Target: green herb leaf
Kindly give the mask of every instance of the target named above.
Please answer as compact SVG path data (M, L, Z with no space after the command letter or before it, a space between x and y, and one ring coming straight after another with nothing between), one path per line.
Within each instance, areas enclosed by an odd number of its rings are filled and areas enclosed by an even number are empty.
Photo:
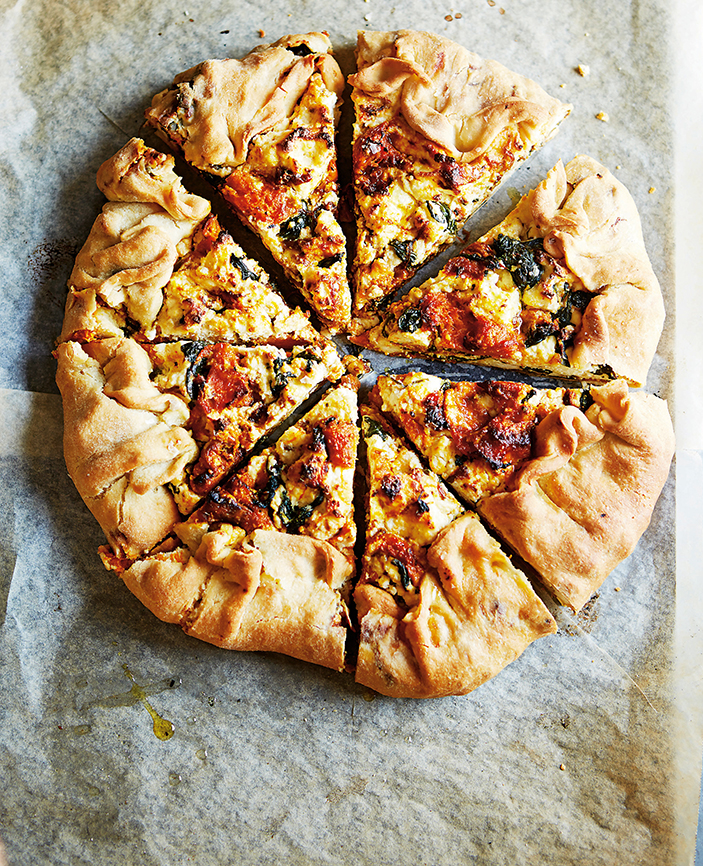
M457 225L451 210L448 205L442 202L431 201L427 201L426 204L430 217L444 227L448 232L457 233Z
M390 245L396 254L401 260L405 264L412 266L416 264L416 260L413 247L414 243L412 239L408 239L403 241L399 240L394 240L390 241Z
M238 268L243 279L259 281L259 275L249 268L245 260L237 256L233 253L230 257L230 261L233 267Z
M412 587L412 582L406 567L400 560L394 558L391 560L393 565L398 569L402 585L405 590L410 590Z
M495 254L510 272L517 287L521 290L533 287L541 278L543 274L543 269L536 259L536 255L542 251L542 239L535 239L524 242L499 233L492 245Z
M387 438L387 434L376 420L365 415L364 420L364 437L367 438L374 435L379 435L383 441Z
M398 328L402 331L408 333L413 333L419 329L422 325L422 315L420 310L416 308L409 308L402 313L398 319Z
M281 239L289 241L298 240L304 228L311 224L311 216L307 206L297 214L284 221L281 225L279 232Z

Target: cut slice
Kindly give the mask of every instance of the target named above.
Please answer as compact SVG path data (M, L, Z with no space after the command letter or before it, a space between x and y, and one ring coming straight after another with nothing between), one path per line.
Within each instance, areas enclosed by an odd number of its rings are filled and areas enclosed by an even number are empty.
M419 268L454 239L458 229L490 196L508 173L554 135L571 107L551 97L534 82L490 60L484 60L446 38L423 32L404 30L393 32L359 32L357 52L358 72L350 77L356 111L353 146L353 171L358 229L356 254L353 268L354 314L366 328L383 302Z
M220 521L242 528L248 534L257 529L275 530L308 536L330 543L352 562L356 530L353 505L353 486L358 440L357 415L357 379L346 375L340 383L272 445L253 458L238 472L212 491L186 524L181 533L200 532L204 526Z
M201 447L199 458L184 477L182 484L173 486L179 508L186 513L223 478L228 471L240 464L244 456L262 437L287 418L323 383L338 380L344 373L344 366L331 343L323 341L317 344L285 350L270 346L240 347L225 343L182 342L147 345L145 349L153 365L151 377L160 390L179 394L190 406L189 428Z
M401 377L380 377L373 396L394 421L405 428L411 440L443 478L474 505L491 526L539 574L540 578L561 603L579 610L620 562L629 556L650 521L653 509L666 481L674 447L673 429L665 401L642 392L630 393L623 379L584 391L565 389L537 390L509 382L449 382L416 373Z
M353 547L355 536L352 492L358 440L356 394L357 382L348 376L275 443L220 486L211 491L204 504L187 520L174 527L175 536L149 556L131 563L103 551L105 566L119 573L127 586L159 619L179 624L192 636L229 649L276 651L342 671L349 621L347 604L354 570Z
M266 273L250 259L221 227L208 202L187 192L173 169L174 159L145 146L140 139L133 139L98 170L98 185L109 200L95 223L71 274L61 341L83 341L134 335L149 341L169 339L224 340L248 344L270 343L283 346L315 342L320 337L301 310L290 308L275 290Z
M177 148L188 162L209 178L243 222L258 234L293 284L300 289L324 325L337 332L348 325L352 298L347 280L345 238L337 221L338 191L335 134L337 108L345 80L330 54L331 44L326 33L311 33L286 37L271 45L259 46L243 59L209 60L175 77L173 85L155 96L145 118L159 134Z
M82 498L101 526L115 556L133 558L151 549L171 531L179 516L170 486L182 483L188 465L196 459L199 449L188 428L189 405L181 396L162 393L150 379L151 364L144 350L133 340L112 339L82 346L75 342L63 342L57 349L57 383L63 398L64 426L64 452L68 472Z
M531 457L535 428L548 414L566 405L587 409L592 401L588 389L535 389L524 383L504 381L452 381L418 372L403 375L379 376L372 392L372 399L397 425L426 458L430 467L470 504L475 505L504 484L523 462Z
M238 464L256 442L285 418L323 383L343 376L344 368L331 343L299 347L287 351L273 347L235 347L228 344L172 343L143 346L131 338L114 338L81 344L71 341L60 344L56 352L58 361L57 382L63 398L66 436L64 445L67 468L81 496L104 529L115 555L132 557L147 551L170 533L181 512L188 513L225 473Z
M355 343L388 354L465 361L597 382L622 377L635 387L644 383L662 331L664 312L661 291L645 250L637 208L626 189L608 170L587 156L578 156L565 167L560 162L537 188L526 195L501 224L449 261L437 277L412 290L388 309L379 324L354 339Z
M435 474L423 468L417 455L408 449L373 407L362 407L362 432L366 447L368 474L367 540L362 573L354 595L359 621L360 641L356 673L357 681L387 695L397 697L433 697L468 693L503 669L536 638L556 631L556 624L522 573L515 569L475 516L466 512Z
M337 670L344 669L348 616L342 593L351 576L353 565L331 545L309 537L290 535L275 531L257 530L249 536L227 524L220 524L202 534L196 549L170 542L149 556L132 563L123 571L120 564L103 552L105 566L119 572L127 587L152 613L165 622L180 624L187 634L226 649L274 651Z

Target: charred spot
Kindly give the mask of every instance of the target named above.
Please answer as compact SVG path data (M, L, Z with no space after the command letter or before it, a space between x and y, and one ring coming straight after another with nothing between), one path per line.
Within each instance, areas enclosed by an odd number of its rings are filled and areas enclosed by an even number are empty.
M388 498L392 500L398 496L402 487L402 479L398 476L388 474L383 477L381 481L381 489Z
M466 182L466 176L460 164L452 157L442 154L437 154L434 159L439 163L438 168L438 172L439 182L442 187L449 190L458 191L462 184Z
M396 168L407 172L410 168L410 163L406 156L396 148L387 126L379 125L370 130L358 140L355 146L356 150L355 161L358 167L357 176L357 183L364 193L368 195L378 195L386 192L390 184L388 169Z
M532 432L535 426L533 417L529 414L522 412L514 412L496 416L485 427L480 430L474 439L474 446L476 450L489 464L494 469L502 469L510 467L520 460L530 456L532 445Z
M391 183L391 179L382 168L376 167L371 167L366 170L363 175L359 177L358 184L363 193L369 196L375 196L384 195L387 191Z
M425 419L426 423L438 430L449 430L449 424L445 412L443 402L440 402L441 398L439 393L429 394L424 401Z
M491 267L491 260L475 256L470 256L462 254L450 260L444 268L444 272L450 276L459 277L476 280L480 280L484 275L487 269Z
M275 183L288 186L294 185L307 182L311 179L312 173L308 168L302 172L295 172L288 168L280 166L276 168L275 177Z
M421 515L430 512L430 507L423 499L419 498L416 502L417 513Z
M317 452L322 451L326 451L326 440L324 431L321 426L317 425L313 430L311 446L311 449Z

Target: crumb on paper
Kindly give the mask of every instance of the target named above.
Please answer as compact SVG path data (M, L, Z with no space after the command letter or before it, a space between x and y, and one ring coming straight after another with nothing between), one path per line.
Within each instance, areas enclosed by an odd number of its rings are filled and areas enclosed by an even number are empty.
M367 22L370 22L372 18L373 17L369 14L368 14L364 16L364 20Z
M560 88L566 88L566 84L565 83L561 83L563 84L560 84Z
M597 119L603 122L608 122L609 120L609 116L606 112L600 111L595 115L596 119Z
M614 587L614 589L615 592L620 592L621 590L622 589L618 586Z
M500 9L499 7L499 13L502 15L506 14L505 13L505 9L501 7Z
M454 15L455 19L461 19L462 17L462 13L459 12Z
M561 771L565 771L566 768L564 764L562 762L559 767L559 768Z
M266 34L264 29L262 28L261 27L258 31L258 34L260 38L266 37L265 36Z
M621 170L621 165L616 165L615 168L615 170Z
M581 77L587 77L590 73L590 66L583 64L579 64L576 69L576 70Z
M487 0L488 4L490 7L494 7L496 4L496 0Z
M653 187L650 187L648 191L650 193L648 194L653 194L656 190L656 188L652 186Z
M445 16L445 21L446 21L450 22L454 20L453 16L449 14Z

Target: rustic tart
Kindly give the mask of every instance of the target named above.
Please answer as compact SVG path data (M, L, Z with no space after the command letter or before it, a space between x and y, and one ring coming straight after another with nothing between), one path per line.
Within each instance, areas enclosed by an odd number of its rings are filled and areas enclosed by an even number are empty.
M297 34L255 49L242 60L204 61L155 97L146 119L196 169L205 174L242 220L261 235L310 310L290 304L261 266L237 244L203 198L186 190L172 158L133 138L99 169L97 181L107 200L75 262L56 354L64 411L66 465L77 489L107 535L101 559L157 617L224 649L274 651L355 675L357 682L388 696L418 698L466 694L502 670L540 637L556 632L553 600L578 611L633 548L649 523L674 453L673 427L664 400L629 387L644 384L663 324L661 292L644 247L637 210L627 189L587 155L557 166L500 224L451 259L438 276L394 299L397 288L445 245L513 167L553 135L570 110L537 84L436 35L407 30L359 34L358 71L350 77L356 122L351 158L359 231L350 289L343 232L337 221L337 155L334 134L343 82L326 33ZM353 351L472 362L559 377L552 387L508 380L460 380L447 365L443 377L420 372L374 375L362 358L342 354Z

